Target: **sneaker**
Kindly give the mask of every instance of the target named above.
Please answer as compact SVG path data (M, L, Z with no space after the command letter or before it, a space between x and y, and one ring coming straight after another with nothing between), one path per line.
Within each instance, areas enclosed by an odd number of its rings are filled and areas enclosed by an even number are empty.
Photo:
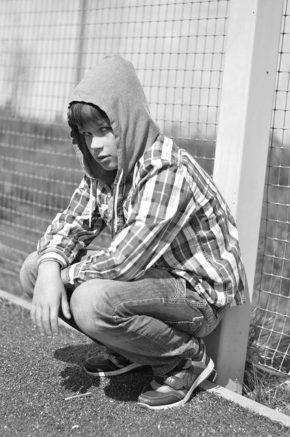
M151 409L166 409L183 405L189 400L194 390L204 381L210 377L215 371L213 362L211 358L207 356L203 343L199 360L185 359L174 369L168 374L161 377L155 377L151 383L144 388L138 399L138 405Z
M91 357L86 360L84 365L84 369L89 375L96 376L115 376L127 373L137 368L142 367L142 365L137 363L132 362L121 356L116 354L111 354L105 357L96 355Z

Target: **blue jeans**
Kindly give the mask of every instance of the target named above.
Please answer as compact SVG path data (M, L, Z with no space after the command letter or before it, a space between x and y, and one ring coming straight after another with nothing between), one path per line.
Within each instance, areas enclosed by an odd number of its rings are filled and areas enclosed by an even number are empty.
M71 291L70 306L74 321L79 330L91 338L132 361L142 364L152 366L155 375L164 375L175 367L183 358L194 357L198 354L200 346L199 337L204 337L214 330L220 321L225 311L210 305L193 290L187 288L185 280L173 276L166 270L150 268L141 279L128 282L113 280L93 279L83 283ZM37 253L28 256L23 265L20 274L21 283L25 292L32 297L35 282L37 275Z

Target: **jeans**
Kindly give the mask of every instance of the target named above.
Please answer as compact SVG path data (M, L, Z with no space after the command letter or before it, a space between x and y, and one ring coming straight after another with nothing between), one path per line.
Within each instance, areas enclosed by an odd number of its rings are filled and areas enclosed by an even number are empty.
M73 289L70 298L70 306L73 317L72 323L82 332L94 340L134 362L152 366L154 375L164 375L174 368L184 358L193 358L198 355L200 348L199 337L204 337L216 328L226 309L219 309L211 305L196 292L188 288L184 279L175 277L165 270L154 268L150 268L141 279L126 282L115 280L93 279L85 282ZM37 276L37 254L35 252L28 256L23 265L20 274L21 283L25 292L32 298L34 286Z

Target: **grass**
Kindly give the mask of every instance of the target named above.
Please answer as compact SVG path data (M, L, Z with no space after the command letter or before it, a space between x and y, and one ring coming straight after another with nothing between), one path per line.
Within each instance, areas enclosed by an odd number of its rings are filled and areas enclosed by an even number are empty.
M245 396L257 402L290 415L290 392L289 377L284 373L271 370L262 364L265 362L263 345L264 341L260 338L261 332L261 326L272 328L271 320L261 321L261 313L258 311L253 311L249 332L248 347L244 378L243 393ZM289 361L285 364L289 365ZM278 362L276 366L278 369Z
M290 405L289 401L290 393L290 387L288 382L287 384L287 377L279 374L271 374L267 368L263 368L253 363L248 361L246 367L244 382L244 394L246 397L266 406L284 413L290 415Z

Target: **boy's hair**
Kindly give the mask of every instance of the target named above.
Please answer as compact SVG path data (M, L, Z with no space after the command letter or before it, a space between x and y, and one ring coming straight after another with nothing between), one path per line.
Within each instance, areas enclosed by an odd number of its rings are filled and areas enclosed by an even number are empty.
M70 105L68 112L68 121L70 126L74 126L81 129L84 128L85 124L90 123L90 122L99 124L104 121L110 123L108 118L105 112L98 107L92 104L85 103L79 102L75 102Z

